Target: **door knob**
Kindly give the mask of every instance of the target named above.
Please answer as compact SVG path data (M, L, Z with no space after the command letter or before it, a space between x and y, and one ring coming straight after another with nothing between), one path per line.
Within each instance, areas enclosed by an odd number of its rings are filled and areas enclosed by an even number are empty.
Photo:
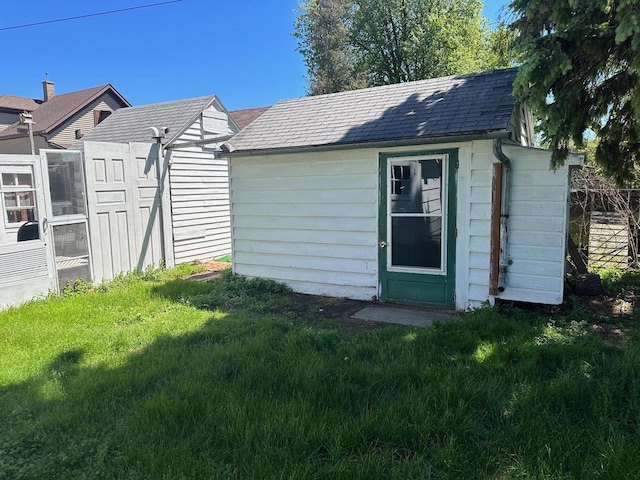
M382 240L379 244L379 246L382 250L383 249L387 247L387 242L383 241Z

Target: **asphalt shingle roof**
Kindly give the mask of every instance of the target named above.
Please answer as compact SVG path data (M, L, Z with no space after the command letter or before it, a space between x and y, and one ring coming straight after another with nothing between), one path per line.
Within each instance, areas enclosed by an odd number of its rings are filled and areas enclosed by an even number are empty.
M244 152L335 145L362 144L372 142L466 135L506 131L515 103L511 88L516 74L516 68L445 77L283 101L273 106L229 141L236 152Z
M34 124L34 133L48 133L67 119L73 114L110 89L114 89L108 84L104 85L82 90L56 95L52 97L47 101L40 104L32 113ZM27 135L21 130L25 130L19 123L15 123L0 132L0 138L18 135Z
M81 142L88 141L123 143L130 142L151 142L150 127L159 127L170 128L167 137L167 142L171 141L193 122L197 116L215 100L215 95L190 99L118 109L83 137L81 141L75 144L72 148L77 148Z
M229 113L241 130L245 128L259 117L271 107L269 105L264 107L259 107L237 110L230 111Z
M5 95L0 95L0 109L21 110L32 111L38 108L42 101L30 98L11 95L3 94Z

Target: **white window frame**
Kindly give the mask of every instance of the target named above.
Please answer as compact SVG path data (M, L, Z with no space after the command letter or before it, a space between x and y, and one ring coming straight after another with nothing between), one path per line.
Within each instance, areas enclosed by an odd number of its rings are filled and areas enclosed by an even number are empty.
M33 219L38 219L38 204L37 200L35 172L32 166L22 165L0 165L0 205L2 210L3 222L6 232L12 232L17 231L26 221L16 222L9 222L7 212L12 211L19 211L33 209ZM26 206L8 207L5 203L5 193L24 193L27 192L32 192L34 206ZM31 187L16 185L4 185L2 177L7 174L29 174L31 178Z
M392 272L398 272L423 274L447 276L447 245L448 219L446 213L448 210L448 186L449 154L437 154L433 155L405 156L391 157L387 158L387 206L386 210L387 218L387 244L389 247L386 252L387 271ZM442 208L440 214L404 214L398 213L392 214L392 198L393 166L400 166L407 165L411 162L423 160L441 160L442 164L441 193ZM413 218L418 217L437 217L441 218L441 246L440 250L441 258L440 262L441 268L397 266L392 265L392 218L399 218L402 217L409 217ZM394 198L398 195L393 194Z

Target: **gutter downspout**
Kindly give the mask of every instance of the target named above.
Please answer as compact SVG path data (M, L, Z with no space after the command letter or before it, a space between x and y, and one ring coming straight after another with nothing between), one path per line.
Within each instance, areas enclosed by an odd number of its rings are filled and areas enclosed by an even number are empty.
M507 222L509 215L509 200L511 160L502 152L502 139L493 139L493 154L500 163L494 164L493 174L492 195L491 238L490 267L490 282L489 291L490 295L496 296L505 289L508 264L508 235Z

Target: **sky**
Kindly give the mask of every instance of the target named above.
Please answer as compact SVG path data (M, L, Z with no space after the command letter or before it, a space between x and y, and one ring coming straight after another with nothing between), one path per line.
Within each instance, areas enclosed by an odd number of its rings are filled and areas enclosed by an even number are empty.
M110 83L134 106L216 94L228 110L272 105L279 100L304 96L307 79L302 56L296 51L297 41L292 35L298 0L93 0L32 0L24 1L0 0L0 43L3 47L3 60L0 65L0 93L42 99L42 82L46 77L54 83L56 93L64 93ZM22 28L12 27L120 9L132 10ZM494 22L505 0L485 0L484 15ZM132 8L159 3L163 4L144 8Z

